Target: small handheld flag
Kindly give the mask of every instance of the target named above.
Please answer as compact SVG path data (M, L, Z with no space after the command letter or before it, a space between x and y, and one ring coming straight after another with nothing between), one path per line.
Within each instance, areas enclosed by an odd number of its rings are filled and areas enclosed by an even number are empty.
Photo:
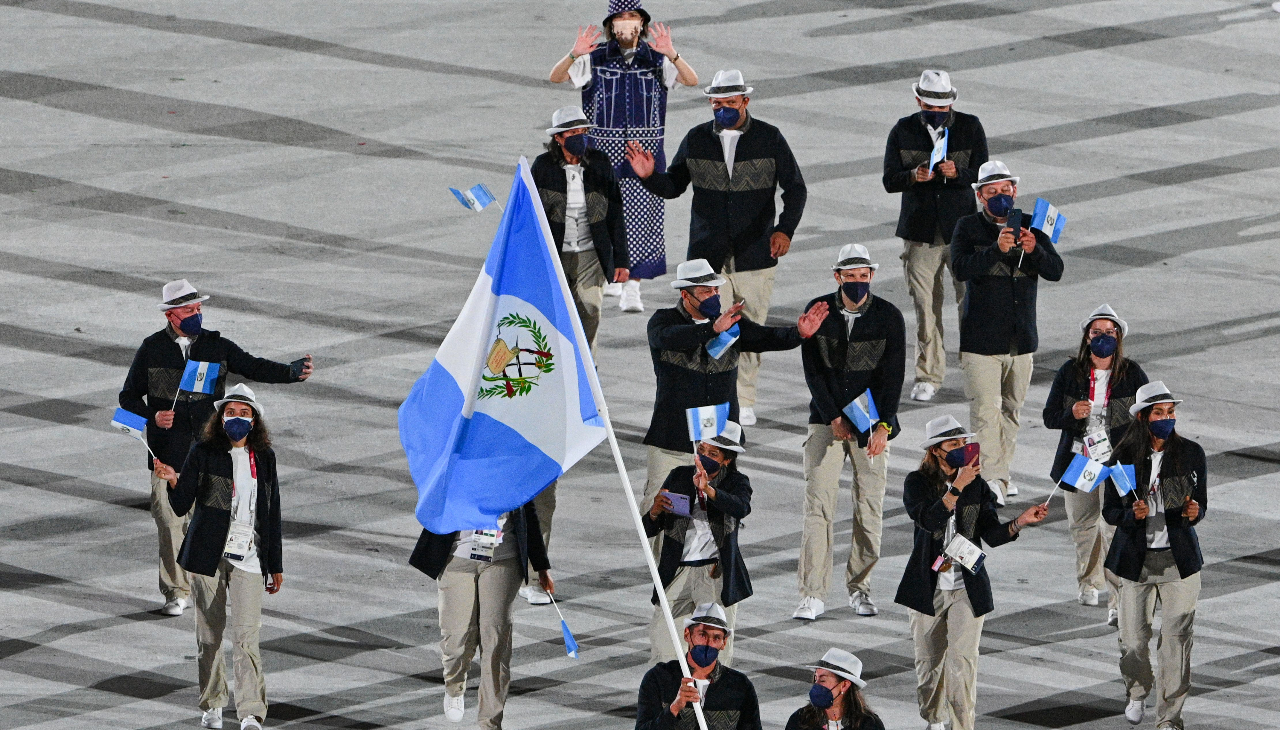
M570 658L578 659L578 645L571 632L552 594L548 593L548 595L551 599L552 603L561 619L561 628L567 654Z
M729 417L730 404L727 402L722 404L686 409L686 416L690 439L694 443L712 438L722 433Z
M945 161L948 150L949 138L949 127L943 130L943 134L935 144L930 155L929 168L932 171L940 162Z
M1048 235L1052 243L1057 243L1064 229L1067 220L1066 216L1060 213L1057 208L1044 199L1037 198L1030 227L1039 230Z
M188 361L179 384L179 390L195 393L210 394L214 393L220 370L220 364L198 361Z
M133 413L122 408L117 408L111 422L111 426L132 437L141 440L155 459L154 453L146 443L144 436L144 430L147 426L147 418Z
M850 402L843 410L844 414L850 419L859 432L868 433L874 424L880 420L870 389L865 392L866 407L864 408L857 398Z
M733 326L707 343L706 348L708 353L712 358L719 359L730 346L738 339L740 331L739 326L736 322Z
M461 191L455 188L450 187L449 189L463 206L475 211L480 212L491 203L495 202L496 199L485 185L482 183L474 186L465 191Z
M1116 489L1117 493L1121 496L1126 495L1135 490L1136 480L1134 465L1123 465L1118 463L1110 467L1108 475Z
M1109 469L1099 462L1078 454L1073 459L1062 476L1061 481L1064 485L1073 487L1083 492L1092 492L1096 487L1109 473Z

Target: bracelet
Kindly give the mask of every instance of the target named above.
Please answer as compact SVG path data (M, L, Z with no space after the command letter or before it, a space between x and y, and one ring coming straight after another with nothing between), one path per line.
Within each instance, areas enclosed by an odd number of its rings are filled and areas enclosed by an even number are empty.
M576 57L572 51L571 50L568 54L568 55L571 60L572 61L576 61L577 55Z
M681 57L679 53L677 53L674 58L670 59L673 64L681 58L679 57Z
M1021 531L1022 527L1017 523L1016 517L1010 524L1013 531L1013 535L1017 535Z

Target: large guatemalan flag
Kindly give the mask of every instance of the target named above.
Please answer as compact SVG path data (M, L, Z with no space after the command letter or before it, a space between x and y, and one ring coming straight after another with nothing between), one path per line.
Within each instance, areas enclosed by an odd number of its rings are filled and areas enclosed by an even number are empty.
M593 394L594 365L526 159L521 158L501 222L481 274L428 371L417 381L399 411L400 436L419 495L415 516L426 529L440 534L469 529L493 529L499 516L528 502L606 437Z

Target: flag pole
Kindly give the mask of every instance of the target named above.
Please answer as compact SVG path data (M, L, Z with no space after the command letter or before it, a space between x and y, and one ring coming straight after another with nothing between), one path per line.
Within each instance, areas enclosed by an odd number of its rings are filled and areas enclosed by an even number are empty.
M1056 493L1060 485L1060 482L1056 482L1054 488L1051 492L1049 496L1045 501L1042 506L1047 506L1053 497Z

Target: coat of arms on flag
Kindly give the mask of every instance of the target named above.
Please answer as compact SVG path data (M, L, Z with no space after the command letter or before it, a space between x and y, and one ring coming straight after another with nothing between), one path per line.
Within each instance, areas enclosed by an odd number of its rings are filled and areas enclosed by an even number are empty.
M513 398L528 394L537 383L540 375L554 371L554 356L548 339L533 318L511 313L498 321L499 335L503 327L513 327L524 331L531 342L532 348L522 348L518 334L514 340L514 346L510 345L500 336L495 339L486 361L485 369L489 374L481 373L482 381L497 384L481 387L476 397L482 399L496 397ZM532 360L525 359L526 354L534 356Z

